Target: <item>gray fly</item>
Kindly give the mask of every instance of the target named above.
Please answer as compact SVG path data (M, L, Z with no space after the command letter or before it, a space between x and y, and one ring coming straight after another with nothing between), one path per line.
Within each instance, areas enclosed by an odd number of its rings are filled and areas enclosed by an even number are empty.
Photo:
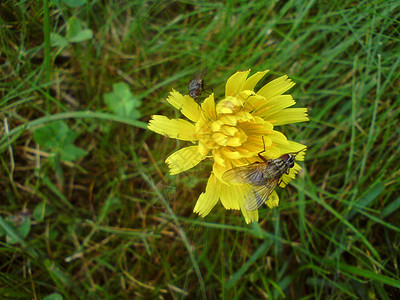
M197 100L200 95L204 89L205 83L203 79L206 74L208 70L208 67L205 67L205 68L196 72L192 77L189 83L189 96L195 100Z
M295 156L300 152L285 154L276 159L267 159L260 155L264 150L257 154L263 162L256 162L252 164L238 167L229 170L224 173L222 177L225 181L236 183L246 183L251 185L250 191L248 193L245 200L245 209L249 211L253 211L259 208L269 197L279 183L282 176L289 173L290 169L294 167L295 161Z

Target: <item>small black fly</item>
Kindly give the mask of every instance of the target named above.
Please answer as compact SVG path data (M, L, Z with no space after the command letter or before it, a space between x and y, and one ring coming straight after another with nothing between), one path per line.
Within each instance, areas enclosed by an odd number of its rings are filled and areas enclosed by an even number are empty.
M208 70L208 67L205 67L205 68L196 72L192 77L189 83L189 96L195 100L197 100L200 95L204 89L205 83L203 79L206 74Z

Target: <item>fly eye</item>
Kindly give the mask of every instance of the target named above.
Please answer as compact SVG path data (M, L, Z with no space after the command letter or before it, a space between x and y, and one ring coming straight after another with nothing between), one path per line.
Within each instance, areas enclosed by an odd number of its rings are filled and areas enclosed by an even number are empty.
M289 154L285 154L280 157L282 160L288 161L290 157Z

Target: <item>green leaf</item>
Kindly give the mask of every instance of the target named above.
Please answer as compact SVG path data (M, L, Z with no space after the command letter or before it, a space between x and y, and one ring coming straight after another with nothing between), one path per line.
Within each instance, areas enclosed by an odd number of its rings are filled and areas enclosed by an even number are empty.
M390 215L396 212L400 209L400 197L399 197L395 199L384 208L381 213L381 217L384 218L385 218Z
M86 0L63 0L64 3L68 6L74 8L81 6L85 4L86 4Z
M138 97L132 94L127 84L121 82L113 85L113 91L104 95L104 100L107 106L116 114L125 117L129 117L137 120L140 116L140 112L136 109L141 105L141 99Z
M61 148L64 143L64 139L66 139L69 134L70 130L67 124L63 121L49 123L42 127L35 129L33 135L35 142L41 146L47 149L56 149Z
M376 271L373 271L362 268L358 266L354 266L339 262L340 263L334 262L335 263L335 267L338 267L340 271L349 273L371 280L375 280L383 284L385 284L398 288L400 288L400 281L395 276L394 278L381 274Z
M66 38L69 40L82 31L84 26L83 25L83 24L79 19L75 17L72 17L68 19L67 25L67 29Z
M17 230L13 224L13 223L8 217L5 221L0 215L0 226L6 234L7 243L9 239L13 240L18 241L22 243L24 242Z
M43 300L63 300L63 296L57 293L53 293L53 294L48 295L43 298Z
M93 33L90 29L86 29L82 21L75 17L71 17L68 21L68 23L66 37L67 40L72 43L81 42L89 39L93 37Z
M93 31L87 28L82 21L75 17L72 17L68 20L67 25L66 33L65 37L57 33L51 33L50 37L51 39L51 45L57 47L64 48L70 43L77 43L85 41L91 39L93 36Z
M61 152L61 159L67 161L74 161L80 158L85 156L87 153L88 152L72 144L67 144L69 145L65 145Z
M44 201L40 203L35 207L33 214L34 219L38 222L42 222L46 216L51 215L49 214L53 211L52 210L51 208L47 206L45 201Z
M30 218L26 217L23 221L18 227L14 227L19 236L11 235L7 235L6 238L7 243L11 244L15 244L19 242L21 237L23 239L27 237L30 231L31 227L31 222ZM12 226L14 225L9 224Z
M68 40L62 36L56 33L52 33L50 34L51 46L56 47L64 48L65 47L69 44Z
M72 43L76 43L85 41L91 39L93 36L93 31L89 29L84 29L72 37L68 40Z
M51 151L56 154L60 155L62 160L73 161L78 159L86 155L88 152L74 145L73 142L78 136L79 134L71 130L68 126L64 121L57 121L45 125L45 126L35 129L33 135L35 141L42 147L47 150Z

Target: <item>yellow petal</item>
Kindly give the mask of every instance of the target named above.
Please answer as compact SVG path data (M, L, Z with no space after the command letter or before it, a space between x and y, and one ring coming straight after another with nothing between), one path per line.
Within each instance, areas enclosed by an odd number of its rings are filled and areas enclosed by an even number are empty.
M228 115L224 115L220 117L219 120L220 121L227 125L236 126L237 122L237 120L235 116Z
M227 126L222 126L221 128L221 132L224 134L229 136L233 136L239 132L237 131L239 131L237 127Z
M222 175L229 169L232 167L230 167L228 168L224 166L217 163L214 163L213 166L213 171L212 171L215 176L216 176L219 181L224 182L222 179Z
M228 185L222 184L221 186L221 190L220 199L223 206L227 209L236 209L236 210L240 209L239 202L240 201L244 201L243 191L242 193L241 191L244 185Z
M309 119L307 116L307 108L288 108L267 117L267 121L271 122L274 126L284 125L287 124L300 122L309 121Z
M264 71L258 72L253 75L246 80L242 88L242 90L254 90L255 85L259 82L259 80L270 70L266 70Z
M214 99L214 95L213 93L208 97L207 97L201 105L201 107L206 118L208 118L212 120L216 120L215 103Z
M247 195L250 190L250 188L244 185L240 186L239 185L236 191L235 191L237 195L238 199L238 204L247 224L258 221L259 216L258 214L258 210L253 211L249 211L245 209L244 205L245 199Z
M246 70L248 71L241 71L237 72L230 77L227 81L225 89L225 97L231 96L235 96L238 93L243 90L242 87L243 86L250 71L251 70Z
M305 152L307 148L307 146L303 145L303 144L292 141L287 141L287 143L285 144L280 144L279 146L280 150L281 148L282 154L291 153L296 153L296 161L303 161L305 156Z
M254 119L254 117L249 112L241 111L237 113L236 112L235 117L236 117L238 121L246 122L253 121Z
M241 105L245 105L248 99L249 101L251 95L253 98L256 95L254 91L253 90L243 89L239 92L236 97L240 99L242 103Z
M251 152L247 149L244 147L242 146L245 144L242 144L241 147L237 147L236 150L240 153L241 157L240 159L254 156L256 153Z
M241 146L242 145L245 140L246 142L246 137L242 135L237 136L237 135L234 137L228 137L226 144L226 146L237 147Z
M278 131L273 130L268 136L274 144L279 144L279 146L284 145L288 145L289 143L285 135Z
M238 98L237 97L229 96L222 100L217 104L216 109L217 114L229 114L233 113L239 109L242 105L243 102Z
M265 121L262 119L258 117L256 117L254 122L243 123L242 122L241 127L246 134L250 136L251 135L257 136L262 135L267 135L272 133L273 131L273 125L269 122Z
M279 158L282 154L281 149L279 147L272 146L268 147L267 147L265 152L260 155L267 159L275 159Z
M208 146L201 141L203 140L199 140L198 147L198 151L202 156L206 156L208 153L210 149L207 147Z
M211 127L213 122L205 118L201 117L199 121L195 123L196 135L194 136L200 139L210 139L211 137L211 131L212 133Z
M257 222L259 218L258 210L252 211L248 211L244 208L241 210L243 215L245 219L246 224L252 223L253 222Z
M295 85L296 84L289 79L287 75L280 77L270 82L261 88L257 93L265 97L267 101L268 100L272 97L283 94L285 92Z
M211 128L213 132L217 132L221 131L221 129L224 124L224 123L219 120L215 121L214 121L211 126Z
M215 174L211 174L208 181L206 188L206 191L200 195L194 208L194 212L199 214L201 217L205 217L208 214L218 201L220 196L220 191L222 183L213 175Z
M266 102L266 100L262 95L256 94L255 95L249 96L244 102L244 110L247 111L253 111L260 107L264 106ZM255 114L253 113L252 113L253 115Z
M221 147L219 147L214 150L213 149L212 155L215 162L216 163L222 166L225 166L225 161L221 153L220 148Z
M241 159L243 156L240 152L232 150L228 147L225 147L221 149L222 154L227 158L230 159Z
M289 170L289 174L284 174L281 178L279 185L282 188L284 188L291 180L295 178L298 173L301 169L301 166L296 163L295 163L294 167Z
M251 186L246 184L240 185L222 185L221 190L221 197L220 195L221 202L226 209L239 209L241 210L247 224L251 222L258 221L258 210L252 211L247 211L244 207L245 198L250 190Z
M183 148L170 155L165 161L169 166L171 175L174 175L190 169L198 164L202 160L206 157L198 152L198 146L191 146L189 147Z
M190 121L196 122L200 119L201 109L199 105L189 96L188 95L184 96L178 92L174 90L170 93L169 98L165 99L173 106L177 109L181 111L183 115L187 117Z
M151 120L150 120L147 128L155 132L168 137L188 141L193 141L197 139L194 137L195 131L195 126L189 122L185 120L181 119L170 119L164 116L158 115L153 115Z
M252 155L258 155L256 154L263 150L263 145L262 141L256 140L258 141L253 141L253 140L249 138L248 140L241 145L240 150L243 153L255 153Z
M265 204L270 208L271 208L279 206L279 197L277 193L275 192L277 191L273 191L269 197L266 201Z
M221 133L216 132L218 133L214 133L213 132L212 137L215 142L216 143L221 146L225 146L227 145L228 137L225 135Z
M284 109L294 105L295 103L291 95L280 95L271 98L268 100L264 101L264 104L258 106L254 112L254 114L263 118L268 118L268 116L276 113Z

